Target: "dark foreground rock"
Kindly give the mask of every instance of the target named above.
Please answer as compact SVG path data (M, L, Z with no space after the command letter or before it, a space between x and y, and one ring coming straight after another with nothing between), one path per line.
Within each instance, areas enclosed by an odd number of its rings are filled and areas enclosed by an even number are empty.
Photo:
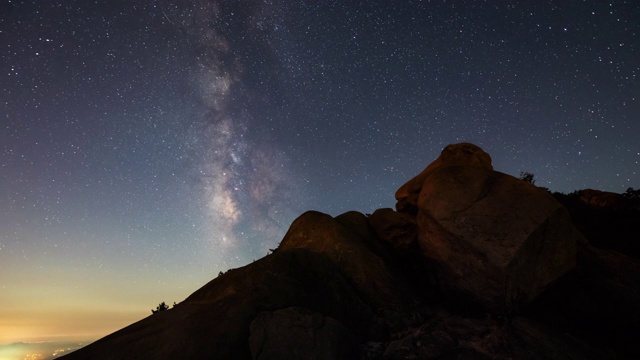
M544 191L492 169L490 156L472 144L449 145L441 157L400 190L399 211L380 209L368 217L355 211L335 217L312 211L301 215L292 225L276 252L240 269L233 269L213 280L171 309L152 315L62 358L66 359L490 359L640 359L637 337L640 332L640 264L636 259L614 251L594 247L586 240L594 237L588 230L583 238L573 226L567 211ZM598 225L591 219L589 230Z
M301 308L292 307L271 312L262 312L251 322L249 342L252 358L259 360L282 359L325 359L338 358L342 359L357 358L358 354L357 342L351 332L339 322L329 317Z

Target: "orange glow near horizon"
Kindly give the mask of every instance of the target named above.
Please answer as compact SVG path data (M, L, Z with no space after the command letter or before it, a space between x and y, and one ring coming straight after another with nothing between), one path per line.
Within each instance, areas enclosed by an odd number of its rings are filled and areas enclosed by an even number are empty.
M0 272L0 346L21 343L48 341L93 341L151 315L151 311L161 300L169 304L182 301L210 279L190 277L186 274L177 273L159 282L157 271L142 271L136 274L116 273L105 274L98 269L94 270L79 271L61 266L54 271L29 268L17 273Z
M20 313L14 314L0 313L0 345L4 345L21 342L64 341L79 340L83 341L96 340L132 323L146 316L141 312L121 311L104 311L96 310L79 312L63 311L53 313L43 312L34 312L28 315Z
M107 265L88 264L83 268L77 267L75 252L69 251L59 254L63 259L55 263L51 260L51 255L33 250L28 259L11 252L6 247L0 254L0 347L12 344L48 341L94 341L111 333L151 315L151 310L163 301L169 304L183 301L186 297L213 278L218 268L211 265L211 275L204 272L194 275L191 268L175 270L169 273L137 263L128 264L117 258Z

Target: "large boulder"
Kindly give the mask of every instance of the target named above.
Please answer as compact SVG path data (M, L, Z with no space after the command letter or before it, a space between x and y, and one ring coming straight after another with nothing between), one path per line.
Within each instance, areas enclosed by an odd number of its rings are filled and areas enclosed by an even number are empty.
M486 308L499 312L509 312L530 301L543 291L545 287L574 267L576 260L576 241L580 235L575 229L565 208L553 199L546 191L508 175L494 171L484 162L476 159L487 159L473 154L486 154L477 147L469 156L468 164L459 160L456 165L448 165L442 160L424 176L417 203L418 241L423 254L434 263L439 282L445 292L466 293ZM462 149L473 148L468 144L461 144ZM458 144L447 148L457 149Z
M304 249L323 254L332 260L354 287L372 307L376 309L401 306L402 300L395 287L396 282L383 258L371 251L374 234L370 229L366 231L368 227L366 217L362 214L354 212L347 213L334 218L329 215L315 211L307 211L294 221L278 247L278 251L293 249ZM353 226L344 226L348 224Z
M453 166L463 166L478 167L490 170L493 170L491 157L478 146L470 143L460 143L446 146L442 151L439 157L429 165L419 174L400 187L395 193L395 197L397 201L396 207L398 211L415 214L417 211L417 200L425 180L431 173L438 169Z

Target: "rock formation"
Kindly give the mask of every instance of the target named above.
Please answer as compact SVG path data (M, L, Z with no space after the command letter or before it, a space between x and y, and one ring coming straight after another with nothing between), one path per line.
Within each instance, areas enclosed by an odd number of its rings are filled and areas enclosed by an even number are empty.
M544 190L508 175L494 171L488 154L475 145L465 143L446 146L439 158L417 176L401 187L396 194L400 210L404 210L409 202L411 209L417 208L418 241L424 256L436 262L440 282L453 290L469 293L485 306L498 311L508 312L533 299L548 285L574 267L576 259L576 241L580 235L575 230L568 212ZM408 198L414 198L417 191L418 197L416 205Z
M385 359L640 359L637 336L640 331L640 263L633 258L588 244L594 233L586 226L586 239L576 231L566 210L546 192L513 177L492 170L490 156L473 144L449 145L429 167L398 190L398 212L386 208L375 211L370 217L354 211L335 217L312 211L303 214L292 223L276 252L242 268L233 269L209 282L172 309L154 314L66 356L64 360L85 359ZM637 225L637 212L622 220ZM599 219L589 218L593 228Z
M624 197L620 194L591 189L584 189L578 192L579 197L582 202L590 206L600 208L615 209L619 209L625 207L625 201Z
M425 180L432 172L442 167L447 167L460 165L484 168L488 170L493 170L491 156L475 145L468 143L462 143L449 145L443 149L440 156L423 170L422 172L407 182L396 191L395 196L398 202L396 206L397 210L401 212L415 213L417 210L417 201Z

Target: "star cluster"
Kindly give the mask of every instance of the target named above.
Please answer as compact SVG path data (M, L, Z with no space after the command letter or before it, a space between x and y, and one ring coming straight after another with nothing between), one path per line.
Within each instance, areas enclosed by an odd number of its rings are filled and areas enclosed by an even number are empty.
M0 343L47 338L52 335L99 337L145 315L153 303L179 301L221 271L261 257L280 240L295 217L309 208L336 215L351 209L369 213L380 207L393 207L395 190L431 162L447 144L464 141L476 143L492 155L495 169L515 175L524 170L536 174L537 184L563 193L587 187L619 192L640 185L640 61L640 5L634 1L345 1L83 1L10 1L0 4L0 297ZM72 323L79 306L90 321ZM52 299L43 311L35 296Z

